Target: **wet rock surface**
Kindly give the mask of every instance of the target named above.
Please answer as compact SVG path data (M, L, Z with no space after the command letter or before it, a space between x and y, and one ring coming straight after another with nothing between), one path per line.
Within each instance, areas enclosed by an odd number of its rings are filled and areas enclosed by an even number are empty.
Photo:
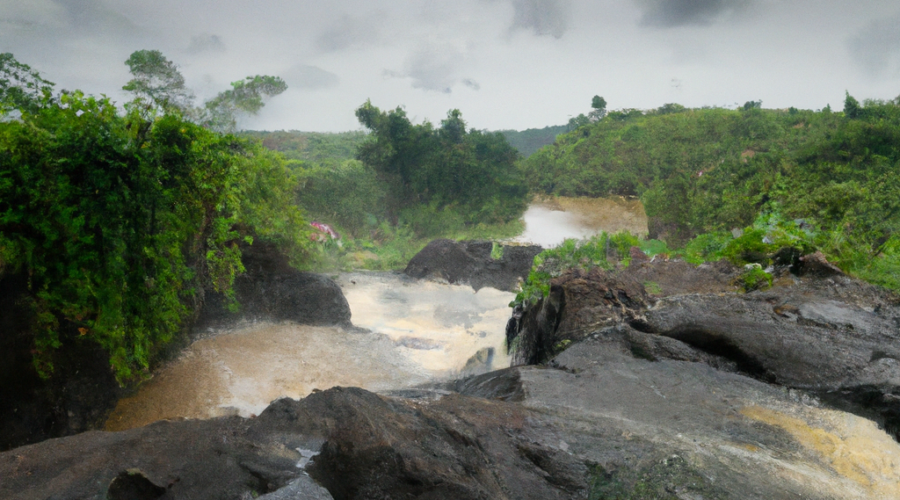
M431 242L410 260L404 272L408 276L419 279L425 278L441 280L449 283L468 284L476 291L487 286L506 291L514 291L520 281L526 278L531 268L535 256L543 250L540 246L525 246L511 245L502 247L502 255L498 260L491 257L493 245L490 241L457 241L446 239L439 239Z
M770 290L740 294L733 283L738 271L725 264L694 266L681 262L644 263L615 271L570 271L553 280L549 295L526 310L519 310L510 322L507 335L515 349L514 362L521 364L542 362L600 328L624 324L659 337L674 339L711 357L702 361L717 368L738 372L777 386L805 390L839 408L872 418L897 437L900 430L900 299L889 292L837 273L821 271L823 264L811 256L798 277L784 271ZM647 359L679 359L701 361L683 357L684 353L662 352L654 351ZM639 345L637 353L651 352Z
M353 388L333 388L299 400L280 399L254 420L231 417L200 421L162 422L118 433L92 432L0 453L0 495L4 498L104 498L125 473L130 485L163 498L318 498L522 499L645 498L721 498L750 499L811 498L892 498L900 484L900 446L869 420L826 408L800 393L789 392L743 375L710 367L709 355L677 340L644 333L623 325L595 332L554 358L547 367L516 367L389 397Z

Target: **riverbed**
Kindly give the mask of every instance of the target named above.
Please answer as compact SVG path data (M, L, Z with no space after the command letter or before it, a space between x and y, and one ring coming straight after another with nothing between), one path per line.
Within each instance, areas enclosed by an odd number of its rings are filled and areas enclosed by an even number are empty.
M281 397L302 398L314 391L339 386L355 386L374 391L388 391L506 367L511 363L505 347L505 328L514 294L485 287L476 293L471 287L413 280L396 272L354 272L330 275L341 288L349 304L355 329L310 326L291 323L246 323L215 333L193 343L176 360L159 370L132 395L121 399L105 425L106 430L123 430L165 419L200 419L226 415L253 416L264 410L271 401ZM567 238L584 238L602 231L612 232L628 230L635 234L647 234L647 218L639 201L623 199L551 198L535 200L524 215L525 231L511 242L555 246Z

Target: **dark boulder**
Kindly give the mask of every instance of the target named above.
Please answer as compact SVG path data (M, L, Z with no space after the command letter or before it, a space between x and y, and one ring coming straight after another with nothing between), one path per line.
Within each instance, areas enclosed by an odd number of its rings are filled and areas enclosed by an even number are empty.
M62 345L52 355L54 371L50 379L40 379L32 362L34 345L32 308L28 307L30 296L27 286L27 276L20 274L10 274L0 278L0 396L0 451L47 439L69 435L100 427L114 407L123 392L117 383L110 369L108 354L96 343L79 335L75 327L62 320L59 334Z
M292 321L303 324L349 326L351 315L349 306L339 286L331 279L323 275L295 270L289 266L287 258L274 247L260 242L242 249L242 258L246 271L235 278L234 286L235 296L238 306L237 311L231 311L226 295L209 290L205 292L204 304L194 326L195 331L230 327L241 321Z
M669 297L661 300L647 312L641 330L677 339L704 351L725 357L736 362L741 371L762 380L815 394L836 406L875 419L900 439L900 306L883 304L876 310L872 304L867 308L825 296L812 295L800 288L789 287L743 295L689 295Z
M535 364L544 362L572 342L580 340L598 329L639 320L644 311L653 304L658 297L704 290L712 292L736 290L732 283L737 275L737 269L726 263L709 264L697 267L684 262L637 262L627 268L608 271L596 267L588 272L578 269L572 269L553 279L548 296L525 308L516 308L507 326L507 345L512 346L513 364Z
M502 256L498 259L491 258L493 243L489 241L457 241L446 239L439 239L431 242L410 260L404 272L408 276L418 279L428 278L441 280L455 284L467 284L477 291L484 287L492 287L499 290L512 291L516 290L520 281L528 276L535 256L541 252L542 248L538 246L523 246L511 245L502 247Z
M515 364L543 363L558 352L604 327L627 324L647 333L672 338L714 357L703 361L718 368L726 367L772 384L810 392L833 406L872 418L900 438L900 298L882 289L841 275L820 271L805 273L799 278L786 274L776 281L780 285L762 292L735 293L736 269L726 264L692 266L685 263L646 263L614 271L569 271L553 280L549 296L513 314L507 333ZM648 358L685 359L664 352L648 354ZM645 292L651 283L657 291L653 295ZM637 355L650 351L638 345Z

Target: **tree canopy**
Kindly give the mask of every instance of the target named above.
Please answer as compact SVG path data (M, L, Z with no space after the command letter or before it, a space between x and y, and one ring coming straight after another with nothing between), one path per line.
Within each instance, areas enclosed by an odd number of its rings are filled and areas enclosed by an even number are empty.
M0 53L0 116L16 111L33 113L37 111L43 106L49 103L52 98L53 83L43 79L37 71L31 69L28 65L21 63L10 53Z
M287 89L287 85L280 77L264 75L249 76L242 80L231 83L232 88L222 92L199 108L193 107L193 93L186 88L184 78L174 63L170 61L158 50L140 50L133 52L125 64L129 66L133 78L122 88L136 95L133 107L140 109L151 103L157 110L165 112L177 111L191 120L215 131L230 133L237 131L237 121L240 114L255 115L265 105L265 99L279 95Z
M142 101L147 101L164 110L174 109L185 111L191 107L194 96L185 86L185 80L174 63L170 61L158 50L141 50L133 52L126 62L133 77L122 89L133 93Z
M389 185L388 207L396 219L400 210L415 205L430 204L436 209L451 208L460 212L467 221L498 222L518 218L526 204L527 188L516 167L518 154L500 133L490 133L477 130L468 130L459 110L450 110L438 129L428 122L418 125L411 124L402 107L384 113L368 101L355 111L359 121L371 131L368 140L359 147L358 158L377 172Z

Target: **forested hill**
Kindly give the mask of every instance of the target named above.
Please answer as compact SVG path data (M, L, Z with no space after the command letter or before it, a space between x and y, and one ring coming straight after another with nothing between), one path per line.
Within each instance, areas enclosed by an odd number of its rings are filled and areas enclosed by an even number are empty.
M522 156L527 158L542 147L553 143L558 135L567 132L570 128L566 125L559 125L557 126L548 126L540 129L532 128L521 131L511 130L503 130L499 131L506 139Z
M308 161L319 163L329 161L341 162L355 158L357 147L365 141L367 134L362 131L352 131L337 133L304 132L293 130L289 131L245 131L240 133L241 136L258 140L269 149L279 151L288 159Z
M805 226L818 228L818 244L849 270L889 265L898 266L885 276L900 270L897 250L900 246L900 100L859 102L848 94L843 112L822 111L761 109L759 102L749 102L737 110L715 108L689 109L669 104L653 111L627 110L610 112L603 118L558 137L556 142L522 161L522 169L533 192L573 196L637 195L642 198L653 229L667 231L672 239L687 240L698 234L748 227L761 217L786 221L804 219Z

